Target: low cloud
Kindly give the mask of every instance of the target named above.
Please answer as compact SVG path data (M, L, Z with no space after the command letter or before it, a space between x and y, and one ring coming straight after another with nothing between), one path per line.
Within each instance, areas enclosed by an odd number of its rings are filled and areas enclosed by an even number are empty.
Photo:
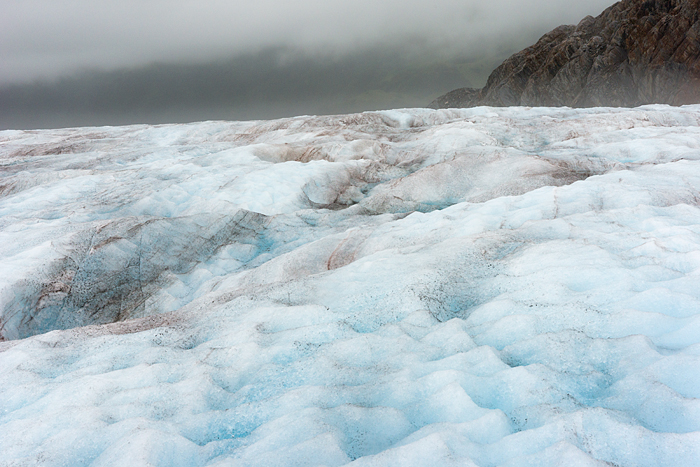
M456 87L483 85L489 73L504 57L496 55L484 59L454 58L447 60L427 54L417 57L404 48L375 48L355 51L331 59L314 55L303 55L284 48L270 48L257 53L241 55L233 59L202 64L153 64L139 68L87 72L50 82L8 85L0 88L0 129L19 129L138 123L167 123L219 119L232 120L265 119L305 114L329 114L402 107L423 107L435 97Z
M327 114L402 107L423 107L440 94L461 86L483 87L490 72L507 56L527 46L557 25L576 23L587 14L599 14L611 0L570 3L566 0L440 0L425 2L388 0L378 3L362 0L353 2L254 0L227 1L155 0L100 2L81 0L11 0L4 5L0 23L0 130L119 124L184 122L214 119L265 119L305 114Z
M443 56L461 56L478 54L485 48L495 48L518 37L530 37L544 32L559 24L576 22L588 14L597 14L612 2L608 0L594 0L573 3L567 0L437 0L430 2L406 0L335 2L324 0L281 1L277 0L122 0L115 2L97 2L90 0L8 0L3 6L3 14L0 18L0 60L3 64L0 84L55 78L86 69L110 70L127 67L140 67L154 62L169 63L204 63L243 54L253 54L272 47L281 47L301 53L337 56L376 46L397 47L407 44L421 44L420 50L438 50Z

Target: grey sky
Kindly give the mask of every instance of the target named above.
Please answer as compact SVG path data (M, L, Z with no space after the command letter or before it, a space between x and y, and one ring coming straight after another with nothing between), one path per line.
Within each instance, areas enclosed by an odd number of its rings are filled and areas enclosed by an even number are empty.
M279 46L308 55L333 57L372 47L400 48L405 51L459 56L478 55L486 49L498 47L520 36L535 37L560 24L576 23L587 14L596 15L614 2L610 0L573 1L569 0L429 0L356 0L343 2L328 0L105 0L0 0L3 4L0 19L0 85L57 77L88 69L107 70L142 66L152 63L202 63Z

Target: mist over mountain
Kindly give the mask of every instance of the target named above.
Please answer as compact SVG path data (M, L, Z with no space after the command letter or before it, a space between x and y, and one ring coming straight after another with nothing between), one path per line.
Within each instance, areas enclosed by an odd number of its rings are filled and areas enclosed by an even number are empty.
M455 58L400 48L375 48L338 56L303 54L279 47L206 64L176 64L160 63L138 68L109 71L88 71L56 80L0 87L0 128L51 128L138 123L179 123L207 120L240 120L265 119L308 114L334 114L399 107L420 107L433 96L466 83L477 85L485 83L488 73L518 45L505 45L485 56Z
M104 3L85 0L31 0L5 4L0 21L0 128L26 129L109 124L187 122L216 119L243 120L307 114L336 114L388 108L422 107L436 96L461 86L483 87L490 72L511 54L527 46L551 28L603 10L612 0L594 0L573 4L565 0L437 0L430 2L388 0L378 3L365 0L346 2L303 0L292 3L273 0L234 2L179 0L124 1Z

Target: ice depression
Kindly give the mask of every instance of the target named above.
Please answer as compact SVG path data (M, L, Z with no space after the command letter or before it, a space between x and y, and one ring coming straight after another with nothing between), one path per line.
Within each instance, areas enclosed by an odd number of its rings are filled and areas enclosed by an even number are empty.
M632 109L481 108L437 111L418 109L265 121L0 132L0 466L290 466L294 465L421 466L698 466L700 454L700 106L648 106Z

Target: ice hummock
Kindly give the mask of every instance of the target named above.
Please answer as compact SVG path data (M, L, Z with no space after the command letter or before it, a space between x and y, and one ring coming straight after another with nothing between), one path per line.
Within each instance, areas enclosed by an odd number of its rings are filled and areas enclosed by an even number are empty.
M696 466L700 459L700 107L649 106L633 109L482 108L438 111L419 109L262 121L0 132L0 388L0 465L267 466L311 465L580 466Z

